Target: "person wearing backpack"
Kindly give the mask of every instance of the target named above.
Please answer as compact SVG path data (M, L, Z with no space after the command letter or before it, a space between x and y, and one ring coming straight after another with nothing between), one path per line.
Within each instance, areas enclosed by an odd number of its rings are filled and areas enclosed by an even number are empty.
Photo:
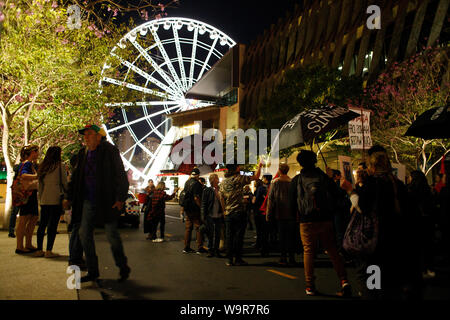
M348 280L342 256L338 254L336 244L333 224L335 203L336 196L338 192L337 187L331 178L316 166L317 160L316 154L311 151L303 150L297 155L297 160L302 168L301 172L292 180L290 188L294 188L294 192L290 191L290 194L296 194L297 217L300 224L301 239L303 244L304 258L304 264L306 288L306 294L312 296L317 294L315 285L314 268L314 260L317 241L319 240L329 256L333 264L335 270L340 280L341 289L337 294L338 296L347 297L351 296L351 287Z
M203 236L200 228L203 223L201 219L201 202L203 190L203 185L199 182L200 172L198 168L194 168L191 173L190 179L185 184L183 192L180 195L180 204L184 209L186 230L185 228L184 246L183 253L191 253L195 251L189 247L190 245L192 234L194 226L196 230L197 254L205 253L208 251L203 248Z

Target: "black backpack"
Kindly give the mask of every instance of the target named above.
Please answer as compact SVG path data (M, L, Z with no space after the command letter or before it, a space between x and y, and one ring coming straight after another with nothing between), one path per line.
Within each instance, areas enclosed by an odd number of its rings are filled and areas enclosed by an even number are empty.
M186 199L187 201L186 197L187 199L186 193L187 195L186 189L183 189L180 194L179 197L179 205L184 208L187 206L187 202Z
M326 182L326 177L319 171L311 172L306 175L304 174L299 175L297 190L297 203L300 214L304 216L310 216L313 214L317 214L321 215L330 213L333 207L334 200L329 191L329 185L327 180Z
M179 199L179 204L185 209L189 209L193 207L194 202L194 198L192 194L192 190L193 184L197 182L195 179L189 179L185 184L184 188L180 194Z

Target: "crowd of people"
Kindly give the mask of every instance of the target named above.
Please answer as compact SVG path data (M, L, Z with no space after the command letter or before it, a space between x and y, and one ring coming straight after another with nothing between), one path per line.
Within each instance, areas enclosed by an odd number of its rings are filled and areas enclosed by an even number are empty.
M444 175L440 175L436 185L430 187L424 174L420 171L411 171L406 185L394 175L386 150L379 146L374 146L369 152L368 163L362 162L358 167L355 186L343 178L340 171L327 168L325 173L316 166L317 158L314 152L303 150L296 156L302 171L292 179L288 176L289 166L282 162L275 177L264 175L261 180L261 165L253 176L240 175L239 165L227 165L224 180L220 183L216 173L209 174L209 186L202 182L198 168L193 170L180 195L180 203L185 225L184 253L207 253L207 257L226 258L226 266L242 266L247 265L242 256L245 230L256 227L256 240L253 246L266 258L270 253L279 252L279 266L300 266L295 254L301 254L303 262L307 295L317 295L314 263L319 252L327 253L331 261L342 289L336 295L346 297L356 293L365 299L412 299L421 297L425 280L435 276L437 234L441 234L441 253L449 250L448 189ZM344 244L347 230L353 215L372 215L376 215L377 227L374 239L376 246L372 251L358 253L347 251ZM367 288L368 266L377 265L381 271L381 290L371 290ZM157 212L156 216L164 216L164 202L175 197L176 189L173 195L168 195L163 192L150 202ZM356 267L358 282L354 291L348 279L346 268L349 264ZM156 225L161 219L147 218L154 227L144 230L156 243ZM194 228L196 232L196 250L191 248L191 239ZM150 195L156 192L152 181L148 190ZM147 217L155 215L152 209L148 209ZM251 192L250 185L254 181L255 192Z
M179 197L185 227L183 253L205 253L210 258L225 258L227 266L244 266L248 264L243 258L244 236L247 228L256 230L255 247L264 258L271 252L279 252L279 265L284 266L300 266L295 254L302 256L307 295L317 295L314 263L319 252L326 253L330 258L340 284L339 296L350 297L353 291L347 275L346 263L354 263L358 274L357 292L361 297L371 299L411 299L423 297L424 279L435 277L437 247L441 252L449 252L449 187L447 175L439 175L434 186L430 187L422 171L411 171L406 185L394 175L386 150L378 145L369 150L368 162L358 165L355 187L344 179L339 171L326 168L325 172L318 168L316 154L306 150L299 151L297 161L302 169L294 178L289 177L289 166L282 162L275 177L266 174L260 180L262 163L254 175L241 175L239 165L227 164L225 178L221 183L217 174L210 173L208 187L198 168L194 168ZM16 254L34 254L38 257L54 258L60 256L52 251L60 218L65 209L71 208L72 215L70 228L69 265L77 265L88 271L81 282L96 280L100 275L95 247L94 230L97 225L104 227L122 281L128 278L131 270L127 262L117 224L128 192L129 184L118 149L106 141L104 131L96 125L89 125L79 131L84 137L86 145L71 160L71 171L67 173L61 161L61 148L54 146L49 148L41 164L37 165L40 149L36 146L26 146L20 152L20 163L15 166L15 178L28 185L29 194L27 200L13 208L11 222L18 212ZM165 192L165 182L150 183L146 189L147 197L144 207L144 230L149 241L164 242L166 202L177 196L178 188L170 195ZM371 239L375 246L371 251L346 250L346 243L350 226L358 215L376 217L376 227ZM380 291L367 288L368 266L378 266L382 273ZM33 232L38 219L37 246L32 245ZM194 228L196 233L196 249L191 249L192 235ZM42 244L47 233L47 245L45 251ZM249 187L254 181L255 193ZM449 172L447 160L445 171Z

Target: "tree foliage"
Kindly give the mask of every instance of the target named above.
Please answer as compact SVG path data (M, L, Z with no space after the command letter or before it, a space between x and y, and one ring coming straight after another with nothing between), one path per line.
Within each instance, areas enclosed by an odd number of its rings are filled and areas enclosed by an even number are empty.
M446 105L449 100L449 86L447 70L449 49L438 47L434 48L430 47L401 63L395 63L383 73L379 77L371 86L366 89L361 105L370 108L373 112L371 129L374 140L385 147L392 153L395 160L400 163L404 163L411 170L419 169L425 173L429 172L432 168L450 148L450 141L441 139L429 140L403 136L407 130L420 114L431 108Z

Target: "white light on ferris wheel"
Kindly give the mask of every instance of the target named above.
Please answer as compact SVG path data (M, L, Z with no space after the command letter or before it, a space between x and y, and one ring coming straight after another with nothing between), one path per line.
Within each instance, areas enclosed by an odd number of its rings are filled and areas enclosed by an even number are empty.
M236 44L233 40L216 28L200 21L186 18L163 18L144 23L126 34L109 53L122 63L118 66L105 63L102 70L102 77L99 83L99 92L105 84L114 90L129 91L130 95L145 94L144 98L140 102L120 101L110 101L106 105L110 107L122 108L122 118L108 123L105 127L108 141L113 142L112 137L125 131L131 137L131 145L124 147L120 150L123 161L133 172L132 176L135 181L143 179L144 183L155 176L156 172L162 169L165 162L160 160L166 149L166 145L161 144L156 151L146 147L146 139L153 136L162 142L171 139L170 120L166 115L176 112L209 106L210 102L185 98L184 93L188 90L231 48ZM142 152L150 157L144 168L137 168L133 163L140 160ZM142 135L135 132L134 125L148 124L147 130ZM129 79L134 79L137 75L144 80L133 84ZM167 31L173 26L173 32L161 32L160 25ZM126 53L116 49L126 47L130 49ZM203 36L200 41L198 34L203 35L209 31L209 37ZM146 36L150 36L153 41L144 41ZM140 64L135 63L136 56L140 58ZM137 110L143 115L136 119ZM110 77L103 74L108 70ZM134 109L128 112L127 108Z

